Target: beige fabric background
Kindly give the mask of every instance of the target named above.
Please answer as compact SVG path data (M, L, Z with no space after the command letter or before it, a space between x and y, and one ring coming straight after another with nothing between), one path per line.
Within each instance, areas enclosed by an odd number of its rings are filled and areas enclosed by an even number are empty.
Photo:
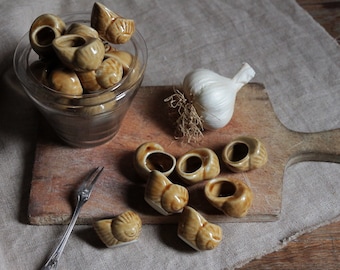
M270 0L257 0L165 1L158 0L130 1L101 1L122 15L134 18L148 45L149 60L143 85L160 85L179 84L187 72L196 67L205 67L225 75L234 73L243 61L249 62L257 72L255 81L265 83L274 108L279 118L285 126L295 131L312 132L340 128L340 57L338 44L293 1ZM98 243L91 226L76 226L60 261L60 269L231 269L257 257L280 248L284 243L304 232L331 221L339 219L340 168L338 164L305 162L294 165L286 170L284 178L283 205L281 219L273 223L223 224L224 240L216 250L205 252L195 252L176 236L176 226L144 226L140 240L134 244L114 249L105 249ZM38 114L27 99L18 93L21 89L11 71L11 60L16 43L29 28L34 18L43 13L61 14L91 10L93 2L86 0L81 1L55 0L0 0L0 20L1 38L0 47L1 69L0 104L0 206L0 269L38 269L57 242L64 230L65 226L27 226L27 205L38 121ZM339 145L340 138L333 145Z

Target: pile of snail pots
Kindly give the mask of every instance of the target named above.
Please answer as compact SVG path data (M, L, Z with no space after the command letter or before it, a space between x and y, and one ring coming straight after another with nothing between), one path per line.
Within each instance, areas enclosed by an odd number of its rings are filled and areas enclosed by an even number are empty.
M39 60L33 63L30 67L33 74L42 84L60 93L73 96L80 96L97 92L111 87L120 82L127 73L134 57L129 53L125 51L118 50L112 45L117 44L123 44L130 40L135 30L135 25L133 20L124 18L115 13L102 4L96 2L93 6L91 16L91 26L80 23L74 23L69 26L58 16L51 14L43 14L36 18L32 24L29 33L30 43L32 48L39 56Z
M247 184L235 178L223 177L219 176L221 170L218 155L212 150L204 147L191 149L177 159L171 154L166 152L162 146L155 142L145 142L136 149L133 162L135 170L145 183L144 199L151 207L163 215L179 214L177 236L191 247L199 251L215 249L222 240L222 231L221 227L208 221L196 210L188 205L189 199L189 192L185 186L205 182L204 193L208 202L224 214L236 218L241 218L246 216L253 200L253 192ZM234 139L225 146L222 152L222 162L233 172L244 172L262 167L267 161L267 152L263 143L255 137L243 136ZM173 183L169 178L174 171L183 181L183 185Z

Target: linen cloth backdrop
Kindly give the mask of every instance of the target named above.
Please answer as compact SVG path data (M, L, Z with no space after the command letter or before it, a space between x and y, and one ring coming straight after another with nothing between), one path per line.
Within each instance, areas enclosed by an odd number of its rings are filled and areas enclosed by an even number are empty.
M250 1L246 0L174 1L148 0L140 1L102 0L103 4L120 14L134 19L148 46L149 58L143 85L175 85L181 83L186 73L195 68L204 67L226 76L233 75L244 60L256 69L255 81L264 83L277 116L284 125L291 130L303 132L315 132L340 128L340 64L339 45L314 20L293 1L269 0ZM144 225L139 242L114 249L101 248L90 226L76 226L61 258L60 269L231 269L279 248L291 239L307 231L332 221L339 220L340 208L338 201L340 189L340 169L337 163L304 162L295 165L286 170L284 177L282 214L278 221L267 223L220 224L224 232L224 239L217 249L204 252L195 252L177 237L175 225ZM32 226L27 224L27 208L39 115L27 98L20 93L21 89L11 69L12 56L16 45L36 17L44 13L60 15L67 13L91 11L93 1L55 0L0 0L0 18L1 40L0 45L1 69L0 103L0 204L2 209L0 213L0 269L36 269L40 267L64 231L66 226Z

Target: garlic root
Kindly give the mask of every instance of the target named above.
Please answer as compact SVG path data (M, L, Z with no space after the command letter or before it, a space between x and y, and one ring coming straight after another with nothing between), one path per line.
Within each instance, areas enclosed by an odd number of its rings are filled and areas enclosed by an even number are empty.
M174 119L175 131L175 139L185 138L188 143L192 142L198 142L203 136L203 131L204 131L202 118L198 114L195 108L192 103L188 100L180 90L174 88L174 94L173 94L164 100L168 104L169 110L169 116L171 120Z

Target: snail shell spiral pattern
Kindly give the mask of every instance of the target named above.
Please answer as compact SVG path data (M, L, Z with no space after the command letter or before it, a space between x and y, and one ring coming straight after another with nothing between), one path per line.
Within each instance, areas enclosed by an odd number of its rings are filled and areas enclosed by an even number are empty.
M135 212L131 211L127 211L123 213L112 219L104 219L96 221L93 225L95 231L103 243L108 247L115 247L121 245L132 243L138 239L140 235L142 226L142 222L139 216Z
M142 223L140 218L135 212L131 211L126 211L118 216L112 220L111 227L112 233L118 241L123 242L129 242L134 240L138 238L140 234L141 231Z
M215 224L209 222L200 214L194 209L188 206L186 206L181 214L178 224L178 229L177 233L180 238L189 245L193 248L199 251L210 250L216 248L222 240L223 233L221 227Z
M125 43L129 41L135 31L135 25L134 20L124 18L115 13L102 4L95 2L92 9L91 20L91 26L98 31L99 35L104 39L112 43L117 44L121 44Z
M58 57L63 63L66 66L76 71L84 72L92 70L96 70L101 64L104 58L105 52L105 47L103 43L100 39L91 37L74 34L67 34L59 37L53 40L53 47Z
M259 168L266 164L268 157L266 149L264 145L261 141L256 138L246 136L242 136L237 138L232 141L223 149L222 156L223 161L230 170L234 172L242 172L251 170Z
M164 215L168 215L181 212L188 202L189 198L188 190L184 187L176 184L173 184L165 175L158 171L155 170L151 172L145 188L145 192L144 197L145 201L157 211Z
M237 179L228 178L228 179L219 178L210 180L206 183L204 192L207 199L213 206L220 210L226 215L238 218L243 217L248 213L248 211L252 204L253 198L253 193L249 186L243 182Z

